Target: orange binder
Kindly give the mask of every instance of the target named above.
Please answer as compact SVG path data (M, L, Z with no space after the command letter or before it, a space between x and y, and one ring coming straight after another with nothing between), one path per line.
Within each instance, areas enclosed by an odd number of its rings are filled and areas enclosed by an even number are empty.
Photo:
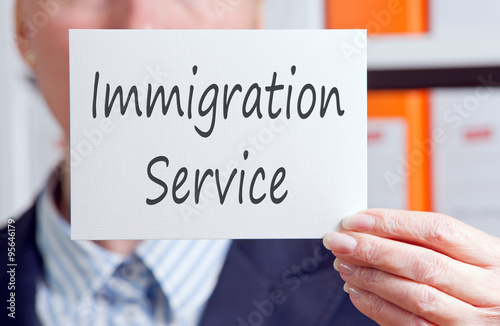
M398 118L406 120L407 130L407 151L406 155L407 169L408 198L409 205L408 209L422 211L432 211L431 166L432 143L430 135L429 116L429 94L427 90L389 91L368 91L368 119L373 118Z
M428 31L428 5L427 0L325 0L326 14L326 24L327 28L336 29L350 29L354 28L363 29L367 29L368 35L384 34L391 33L420 33Z

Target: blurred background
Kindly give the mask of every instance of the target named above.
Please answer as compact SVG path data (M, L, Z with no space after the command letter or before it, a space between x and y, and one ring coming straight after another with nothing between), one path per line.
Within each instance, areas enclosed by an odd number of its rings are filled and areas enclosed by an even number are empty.
M367 29L369 37L368 44L368 143L369 207L383 207L440 212L453 216L496 236L500 236L500 23L498 17L500 2L496 0L263 0L262 16L263 28L276 29L328 29L358 28ZM45 182L48 174L61 158L64 147L59 127L47 110L26 67L21 62L14 44L12 0L2 0L0 5L0 97L2 104L0 119L0 224L18 215L29 206ZM58 0L40 0L40 10L32 22L40 28L51 15L44 10L44 2ZM366 45L355 42L344 49L348 53L354 53ZM204 0L223 3L235 0Z

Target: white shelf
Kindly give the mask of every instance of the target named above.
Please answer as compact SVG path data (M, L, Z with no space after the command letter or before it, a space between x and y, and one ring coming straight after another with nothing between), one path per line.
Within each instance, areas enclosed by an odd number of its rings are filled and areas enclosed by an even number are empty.
M429 4L429 33L424 35L400 35L371 37L368 44L368 69L375 70L411 69L434 68L452 68L500 66L500 39L497 34L500 29L500 21L497 16L500 11L500 0L431 0Z
M470 36L462 38L450 38L426 36L395 36L391 37L374 37L369 40L368 45L368 69L372 70L438 68L477 67L500 66L500 40L497 38L483 38Z

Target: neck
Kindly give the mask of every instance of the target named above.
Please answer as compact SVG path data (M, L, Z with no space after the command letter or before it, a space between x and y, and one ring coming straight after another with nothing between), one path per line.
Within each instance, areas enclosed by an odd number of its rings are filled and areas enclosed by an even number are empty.
M55 203L58 210L62 217L71 225L71 204L70 169L70 152L68 147L64 160L60 166L58 184L54 196ZM131 254L140 240L100 240L94 242L106 249L113 252L124 255Z

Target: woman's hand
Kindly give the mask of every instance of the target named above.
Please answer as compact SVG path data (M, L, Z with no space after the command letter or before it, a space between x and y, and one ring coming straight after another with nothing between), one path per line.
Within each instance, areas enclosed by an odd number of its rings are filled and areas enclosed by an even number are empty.
M341 233L334 232L324 236L324 244L337 257L334 266L346 283L345 288L355 306L363 313L382 325L500 325L500 239L487 234L450 217L441 214L381 209L370 209L344 219L342 225L344 229Z

